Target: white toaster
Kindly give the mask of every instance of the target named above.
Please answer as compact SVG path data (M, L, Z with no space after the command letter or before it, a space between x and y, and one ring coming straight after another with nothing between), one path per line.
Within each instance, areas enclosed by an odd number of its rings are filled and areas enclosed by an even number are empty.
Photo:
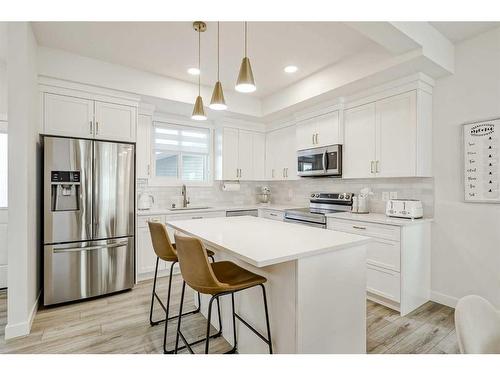
M423 209L421 200L403 199L392 199L387 201L386 208L386 215L391 217L408 218L412 219L419 218L423 218Z

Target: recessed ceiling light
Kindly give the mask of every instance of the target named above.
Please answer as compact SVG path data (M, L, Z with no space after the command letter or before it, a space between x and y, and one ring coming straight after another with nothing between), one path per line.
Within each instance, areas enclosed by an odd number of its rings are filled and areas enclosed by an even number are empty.
M191 75L198 75L200 74L200 70L197 68L191 67L193 68L190 68L186 71Z
M295 73L298 69L298 67L293 65L289 65L284 68L284 71L287 73Z

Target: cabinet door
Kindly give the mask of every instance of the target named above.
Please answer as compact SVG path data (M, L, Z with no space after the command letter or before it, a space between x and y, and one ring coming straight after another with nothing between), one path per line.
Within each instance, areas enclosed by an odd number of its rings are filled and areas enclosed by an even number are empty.
M277 179L276 167L277 161L277 157L278 153L277 150L278 144L278 140L279 140L277 131L273 131L266 134L266 141L265 172L265 176L267 180L273 180Z
M253 132L247 131L239 130L238 155L238 167L240 171L239 178L241 180L253 180Z
M238 180L238 166L239 144L238 146L239 138L239 133L238 129L230 128L223 128L222 155L222 180Z
M54 94L44 93L44 131L46 134L88 138L93 138L94 102L91 100Z
M157 257L154 251L148 226L142 228L138 228L137 233L137 242L138 246L137 251L137 273L141 274L154 272L156 263L156 259ZM165 269L165 262L160 261L159 266L159 270Z
M316 125L316 138L315 136L316 143L316 147L326 146L336 144L341 144L342 140L340 139L339 124L339 111L336 111L317 117L315 121Z
M281 135L280 139L282 140L281 147L282 163L283 161L282 167L284 170L284 179L291 180L298 179L297 172L297 163L296 130L295 126L291 126L281 130Z
M265 134L261 133L253 133L253 174L254 180L265 180L265 159L266 149Z
M101 102L95 101L95 137L99 139L115 140L133 142L136 140L136 132L137 110L135 107L111 103Z
M146 115L139 115L138 118L137 134L136 147L136 174L137 178L147 179L151 177L150 172L151 148L151 140L152 116Z
M416 176L416 91L406 93L381 100L376 103L376 171L378 176L383 177L393 177Z
M343 178L357 178L374 177L372 166L376 156L375 147L375 103L370 103L362 106L349 109L344 112L344 118L345 122L344 131L344 138Z
M315 136L316 132L316 119L311 119L300 123L296 129L296 138L297 150L301 150L310 148L317 147L316 142Z

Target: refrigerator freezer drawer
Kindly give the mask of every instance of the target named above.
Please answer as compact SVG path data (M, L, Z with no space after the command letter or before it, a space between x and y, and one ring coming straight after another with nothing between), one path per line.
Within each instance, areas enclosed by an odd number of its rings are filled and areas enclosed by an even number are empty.
M110 240L94 241L49 245L44 245L44 305L49 305L93 297L113 292L132 288L134 281L134 237L127 237Z

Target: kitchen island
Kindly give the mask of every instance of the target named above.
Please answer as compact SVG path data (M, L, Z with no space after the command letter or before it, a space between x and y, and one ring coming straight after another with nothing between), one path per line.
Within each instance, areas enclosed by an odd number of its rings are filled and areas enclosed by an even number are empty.
M181 233L201 239L206 247L216 252L216 261L229 260L251 271L266 277L273 345L276 353L366 353L366 244L371 240L367 237L260 218L243 216L212 218L195 220L167 221L168 226ZM261 332L265 332L264 308L259 287L236 294L236 311ZM267 353L267 346L237 320L238 353ZM232 321L229 295L221 298L221 306L224 338L232 344ZM202 311L206 317L208 296L202 299ZM213 313L213 323L216 327L217 316Z

